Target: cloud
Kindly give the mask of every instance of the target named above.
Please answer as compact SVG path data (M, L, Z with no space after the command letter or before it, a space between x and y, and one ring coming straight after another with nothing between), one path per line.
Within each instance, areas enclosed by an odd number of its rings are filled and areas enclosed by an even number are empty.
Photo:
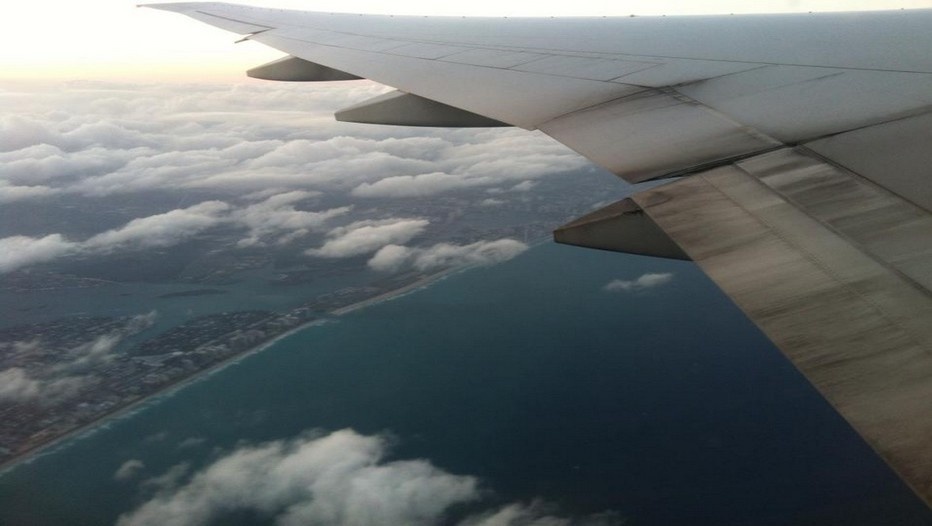
M341 430L322 437L304 437L290 441L278 441L234 451L193 476L186 484L172 491L164 491L134 511L119 518L118 525L159 526L204 524L237 510L253 510L274 516L280 525L333 524L430 524L439 519L449 506L477 499L477 481L473 478L448 474L421 460L383 462L387 447L386 438L362 436L350 430Z
M124 336L119 333L112 333L98 336L91 341L73 348L69 353L70 361L62 365L68 369L73 370L87 369L92 367L110 362L117 357L112 353Z
M508 505L496 510L468 518L457 526L608 526L624 524L617 513L607 512L579 518L568 518L555 516L550 514L550 506L540 502L534 502L529 505L518 503Z
M231 209L229 204L218 201L207 201L184 209L179 209L164 213L132 220L123 227L98 234L83 242L81 246L82 250L111 252L119 248L131 247L136 248L147 248L171 246L196 235L203 231L220 223L223 219L223 213Z
M352 192L359 196L426 195L482 186L509 185L587 166L587 161L542 134L512 129L461 130L366 127L332 121L332 110L384 92L383 86L363 82L348 86L321 86L310 92L300 86L265 84L230 86L182 85L112 85L85 82L76 89L35 88L27 94L7 93L16 101L0 119L0 190L0 200L28 200L58 194L101 196L160 190L206 189L240 194L266 189Z
M113 475L113 478L118 481L125 481L135 477L145 468L145 464L141 460L135 459L130 459L122 464Z
M409 197L428 196L451 190L482 184L482 180L473 180L446 173L435 172L416 176L407 175L388 177L372 183L364 183L351 191L352 195L359 197Z
M126 336L137 333L151 326L157 316L156 311L128 318L122 327L109 333L99 335L86 342L69 349L50 349L60 357L54 364L43 367L29 369L15 367L0 371L0 400L15 403L26 403L37 401L43 404L55 404L63 399L72 397L88 385L95 381L95 376L86 372L96 366L109 362L115 357L115 348ZM43 352L41 340L27 342L14 342L12 346L18 354Z
M180 449L185 449L198 447L206 443L207 439L203 437L189 437L179 443L177 447Z
M228 514L246 511L258 513L271 519L279 526L317 525L349 526L388 525L437 525L448 522L448 512L457 505L480 502L484 494L476 477L452 474L433 466L428 460L404 460L386 461L389 440L382 436L365 436L346 428L326 435L306 434L296 439L238 448L183 481L186 466L172 468L154 488L158 491L152 498L131 512L121 515L117 525L152 526L199 525L220 520ZM611 523L599 516L596 522L583 519L576 522L546 514L543 506L514 504L465 519L461 526L525 526L602 525Z
M327 235L328 239L321 248L307 250L306 254L318 257L333 258L345 258L370 253L378 250L387 245L406 243L423 232L430 222L423 219L407 219L393 218L382 220L367 220L355 222L348 225L331 230Z
M440 243L428 248L412 248L395 245L389 245L382 248L369 260L368 265L376 271L396 271L408 265L422 271L453 267L475 265L492 265L512 259L526 250L528 245L512 239L501 239L493 241L482 241L466 245L459 245L447 243Z
M310 232L322 229L328 220L348 213L353 208L348 206L319 211L302 211L295 208L296 204L317 194L304 191L291 191L267 197L263 201L238 209L222 201L205 201L187 208L174 210L132 220L120 227L94 235L83 241L68 241L60 234L51 234L44 237L13 236L0 239L0 273L10 272L34 264L49 262L63 257L75 255L103 255L119 251L169 247L185 241L219 225L238 225L248 229L247 236L237 244L241 247L263 245L270 237L276 244L284 244ZM392 229L384 225L372 225L358 224L359 228L369 226L374 228L354 233L355 237L343 241L333 240L337 246L356 240L367 232L390 234ZM404 242L411 239L396 232L386 242Z
M387 272L396 271L408 264L414 251L414 249L398 245L392 244L385 246L376 252L367 264L371 268L378 271Z
M663 285L668 283L672 280L674 275L671 273L646 273L634 280L623 280L617 279L610 282L603 287L603 290L610 292L619 292L638 291Z
M122 327L109 333L99 335L89 341L67 350L62 356L48 371L53 374L86 372L96 367L110 362L117 358L116 347L128 336L136 334L152 326L158 316L156 310L148 313L130 317Z
M10 272L29 265L51 261L75 251L79 246L66 240L59 234L51 234L40 238L36 238L25 236L13 236L0 239L0 273Z
M52 379L33 378L25 369L16 367L0 371L0 401L4 401L16 403L25 403L37 401L44 403L51 403L65 397L70 397L84 387L86 380L80 377L67 377Z
M4 180L0 180L0 204L24 200L28 200L53 195L60 191L43 185L23 186L18 186Z
M346 206L318 212L295 210L295 204L316 196L317 193L305 191L292 191L271 196L263 201L234 212L232 218L250 229L247 237L239 241L238 246L244 247L264 244L264 240L271 237L277 237L276 242L280 244L288 242L297 237L322 228L328 220L348 213L353 208Z
M538 184L534 181L527 180L519 183L515 185L511 188L511 191L518 192L527 192L531 190Z
M185 462L174 466L161 475L144 480L140 485L143 491L158 494L165 494L178 488L180 484L188 474L191 468L190 464Z

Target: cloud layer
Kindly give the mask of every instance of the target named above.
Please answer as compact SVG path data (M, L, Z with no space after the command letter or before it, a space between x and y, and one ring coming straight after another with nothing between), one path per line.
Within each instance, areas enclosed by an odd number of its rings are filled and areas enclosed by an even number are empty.
M42 399L49 401L64 397L68 397L79 391L85 384L85 378L68 376L50 379L33 378L24 368L15 367L0 371L0 402L24 403L36 401Z
M308 434L296 439L240 448L222 457L178 485L188 468L170 470L171 480L159 482L156 495L136 509L119 517L118 526L192 526L222 519L225 514L252 510L270 518L279 526L311 526L440 525L454 506L481 501L483 496L477 478L449 473L424 460L386 460L388 440L381 436L367 436L345 429L325 435ZM462 526L534 526L605 525L617 522L611 514L574 521L549 515L540 505L513 504L471 517L462 522Z
M0 202L37 199L60 194L99 196L159 189L207 189L244 193L267 189L344 192L363 197L424 196L465 188L515 184L549 174L580 168L587 162L543 135L514 129L461 130L368 127L334 122L331 115L335 110L383 92L385 88L365 82L344 86L320 86L311 91L302 86L263 84L232 86L130 86L87 84L63 92L38 87L26 96L0 89L0 104L10 110L0 120Z
M483 241L465 245L442 243L426 248L412 248L391 244L383 247L369 260L368 265L375 270L386 272L400 270L408 266L423 271L454 267L477 265L491 265L509 260L527 250L528 245L512 239L501 239L493 241Z
M406 243L422 233L430 223L426 219L419 219L391 218L393 219L359 221L332 230L327 234L328 240L320 248L307 250L306 254L318 257L333 258L343 258L361 255L374 252L388 245Z
M515 129L422 129L364 126L334 122L332 111L385 91L371 82L314 88L269 83L232 86L188 85L128 85L84 82L60 86L36 85L27 90L0 87L0 102L7 111L0 119L0 204L35 204L54 208L65 200L84 209L89 199L177 194L181 202L197 195L198 205L156 208L105 231L52 229L21 234L9 227L0 238L0 274L76 255L80 257L171 246L191 239L214 228L231 226L243 230L237 248L284 246L333 229L332 222L374 221L361 205L371 206L372 200L420 197L465 190L527 191L543 176L586 166L585 160L543 135ZM404 245L423 232L422 219L401 217L392 224L352 224L332 233L308 255L335 258L372 253L390 244ZM482 203L486 206L502 205L505 201L489 198ZM308 208L315 202L332 202L331 207Z
M69 241L60 234L51 234L43 237L13 236L0 239L0 274L38 263L45 263L67 256L107 255L115 252L169 247L190 239L212 228L223 225L247 229L246 236L238 242L237 247L261 246L270 241L280 244L285 244L311 232L323 229L328 221L350 212L350 206L317 211L296 210L295 204L316 195L308 192L293 191L272 196L258 203L239 208L221 201L207 201L185 208L135 219L120 227L94 235L83 241Z
M603 290L610 292L622 292L639 291L664 285L673 280L673 273L646 273L633 280L623 280L617 279L610 282L603 287Z

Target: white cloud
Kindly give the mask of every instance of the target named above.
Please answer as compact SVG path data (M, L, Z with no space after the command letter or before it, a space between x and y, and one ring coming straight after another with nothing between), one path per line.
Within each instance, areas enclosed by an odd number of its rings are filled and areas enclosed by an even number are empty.
M368 262L368 266L375 270L385 272L396 271L408 264L412 255L413 249L403 246L392 244L385 246L378 250Z
M90 370L97 366L108 363L117 357L115 350L120 343L128 336L136 334L152 326L158 316L156 310L148 313L130 317L122 327L109 333L100 335L85 343L68 350L63 359L56 363L50 370L55 373L67 372L72 373Z
M84 343L69 349L53 349L59 357L54 364L28 370L19 367L15 367L0 371L0 400L16 403L25 403L37 401L43 404L54 404L65 398L72 397L87 385L97 380L93 375L86 372L94 367L108 362L116 357L115 350L117 346L126 336L137 333L150 327L157 317L157 312L152 312L128 318L123 326L109 333L99 335ZM12 347L19 354L42 352L43 347L40 339L28 342L13 342Z
M198 447L206 443L207 439L203 437L189 437L179 443L177 447L180 449L185 449Z
M71 397L85 385L86 379L79 377L67 377L52 379L33 378L24 368L15 367L0 371L0 401L4 401L16 403L25 403L37 401L44 403L50 403L64 397Z
M267 189L344 192L366 197L431 195L466 188L513 184L587 166L587 161L542 134L513 129L417 129L393 127L369 127L333 122L332 110L384 92L383 86L363 82L344 87L321 86L310 92L300 86L269 84L221 86L193 85L115 85L87 83L62 89L41 85L27 93L5 92L8 114L0 119L0 200L26 200L61 194L100 196L162 190L201 189L242 194Z
M60 234L53 234L38 238L23 236L13 236L0 239L0 273L6 273L29 265L51 261L75 251L78 245L64 239Z
M393 218L382 220L368 220L356 222L331 230L327 235L329 239L320 248L307 250L306 254L318 257L335 258L342 258L360 255L376 251L387 245L406 243L423 232L430 222L423 219L403 219Z
M481 501L483 494L475 477L447 473L425 460L406 460L386 461L388 440L380 436L365 436L346 429L325 435L306 435L293 440L272 442L238 449L220 458L183 482L187 465L177 466L161 477L145 482L145 486L157 491L154 497L117 520L119 526L194 526L216 521L231 513L250 511L269 517L279 526L318 525L338 526L415 525L431 526L445 523L451 508L461 504ZM545 506L513 504L466 519L461 526L593 526L619 523L607 514L573 521L547 514Z
M101 335L86 343L78 346L70 351L70 360L66 365L68 369L85 369L110 362L116 357L113 352L124 336L118 333Z
M237 209L222 201L207 201L185 208L135 219L118 228L100 233L80 242L69 241L59 234L51 234L44 237L13 236L0 239L0 273L10 272L30 265L52 261L69 255L109 254L117 251L169 247L194 237L209 229L224 224L239 225L248 229L247 236L237 244L242 247L264 244L269 237L279 244L285 244L305 234L322 229L328 220L348 213L352 207L342 207L321 211L302 211L295 208L296 203L317 195L306 191L291 191L268 197L261 202ZM387 235L386 243L407 241L419 232L411 222L393 226L373 223L355 223L360 230L356 232L333 231L329 246L321 254L327 257L344 257L328 255L335 251L348 250L347 244L363 242L366 235ZM343 234L351 235L345 239L336 239ZM379 249L380 244L371 249Z
M218 201L207 201L185 209L181 209L133 220L121 228L108 231L94 236L82 243L82 249L92 251L100 250L107 252L128 246L135 248L165 247L176 244L220 223L223 219L222 214L230 209L230 204Z
M633 280L623 280L617 279L610 282L603 287L603 290L610 292L619 292L638 291L663 285L668 283L672 280L674 275L671 273L647 273Z
M624 523L616 512L607 512L579 518L570 518L554 516L549 513L550 507L540 502L534 502L528 505L520 503L507 505L497 510L468 518L457 526L603 526L620 525Z
M17 186L7 181L0 180L0 204L49 196L58 193L59 191L48 186L40 185L25 186L21 185Z
M527 192L531 190L538 184L534 181L525 180L515 185L511 188L511 191L518 192Z
M271 196L261 202L236 211L232 215L234 220L241 223L250 229L247 237L241 240L237 245L243 247L263 244L266 238L277 237L276 242L283 243L310 232L321 229L329 219L348 213L352 207L341 207L318 212L295 210L295 204L319 194L306 191L292 191Z
M24 401L36 398L41 394L41 383L37 380L30 378L27 372L21 368L10 368L0 372L0 400L15 401Z
M468 188L523 188L542 176L588 165L585 160L542 134L513 129L418 129L399 127L370 127L333 122L331 110L380 93L386 88L365 82L346 86L321 86L309 93L304 87L284 84L258 84L223 86L193 85L137 85L84 82L62 86L38 84L27 91L13 86L0 93L7 111L0 119L0 203L36 200L95 198L117 194L142 194L153 191L207 193L212 200L187 208L134 219L121 227L77 241L52 232L0 239L0 273L67 256L106 254L118 251L170 246L219 225L244 227L239 246L287 244L327 227L326 221L348 212L347 207L309 211L305 202L318 193L364 196L422 196ZM388 244L405 244L421 231L410 223L405 232L372 226L343 240L331 235L312 255L334 257L372 252ZM385 239L361 240L368 234L389 234ZM249 205L233 207L244 194ZM490 199L484 206L499 204Z
M122 464L113 475L113 478L118 481L125 481L135 477L144 469L145 465L141 460L135 459L130 459Z
M443 268L473 265L490 265L507 261L527 250L527 244L511 239L500 239L492 241L482 241L466 245L459 245L447 243L440 243L427 248L412 248L395 245L389 245L382 248L369 260L368 265L376 271L396 271L406 266L410 266L419 270L431 270Z
M118 524L140 526L153 525L164 526L204 524L232 511L253 510L274 516L279 525L338 524L356 525L379 524L433 524L451 505L475 500L478 496L476 479L448 474L421 460L384 462L387 447L385 438L362 436L350 430L341 430L322 437L304 437L290 441L278 441L234 451L193 476L187 483L172 491L164 491L134 511L120 517Z
M445 173L436 172L414 176L407 175L388 177L372 183L365 183L352 190L352 195L359 197L413 197L433 195L447 191L481 184L481 181L471 181L463 177Z

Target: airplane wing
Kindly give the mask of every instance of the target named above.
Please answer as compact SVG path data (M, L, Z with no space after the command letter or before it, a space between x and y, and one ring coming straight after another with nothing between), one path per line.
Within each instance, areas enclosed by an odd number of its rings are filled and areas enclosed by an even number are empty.
M629 182L677 178L566 225L554 233L557 241L589 247L694 260L741 308L927 504L932 502L932 53L932 11L733 16L538 19L374 16L275 10L216 3L180 3L148 6L176 11L283 51L287 58L249 71L252 77L293 81L371 79L399 90L336 113L345 121L430 126L513 126L540 130Z

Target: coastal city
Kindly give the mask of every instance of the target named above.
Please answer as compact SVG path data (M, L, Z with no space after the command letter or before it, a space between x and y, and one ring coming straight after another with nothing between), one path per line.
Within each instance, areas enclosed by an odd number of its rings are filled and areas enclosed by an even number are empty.
M421 268L410 265L375 272L368 263L371 253L349 258L310 257L285 245L237 248L237 232L220 230L166 251L155 248L121 258L69 260L5 274L0 281L0 289L9 299L6 323L0 325L0 465L9 465L60 439L85 430L150 398L264 346L298 328L328 320L418 287L471 262L441 259ZM379 217L414 217L428 226L420 233L418 247L469 247L500 239L520 247L548 239L553 228L587 211L600 185L614 181L553 179L504 199L492 199L482 192L467 192L428 199L376 200L371 208L354 210L356 222L379 224ZM273 295L285 299L272 305L250 301L250 286L261 296ZM87 306L112 302L120 305L101 312ZM327 239L308 237L306 244L325 243ZM399 247L414 254L427 249ZM183 305L200 304L198 313Z
M74 431L213 367L258 348L300 326L348 312L355 306L409 290L440 274L410 272L390 277L361 287L347 287L318 297L284 313L261 311L230 312L199 317L134 346L127 353L115 353L107 343L145 329L145 321L138 318L105 318L77 317L53 323L28 325L0 331L0 341L18 343L2 345L4 352L0 354L0 371L22 371L21 382L27 373L49 371L92 357L97 362L91 370L82 375L67 376L49 384L46 392L51 394L27 403L0 403L0 464ZM76 360L72 357L76 350L84 354ZM6 381L18 380L8 372Z

